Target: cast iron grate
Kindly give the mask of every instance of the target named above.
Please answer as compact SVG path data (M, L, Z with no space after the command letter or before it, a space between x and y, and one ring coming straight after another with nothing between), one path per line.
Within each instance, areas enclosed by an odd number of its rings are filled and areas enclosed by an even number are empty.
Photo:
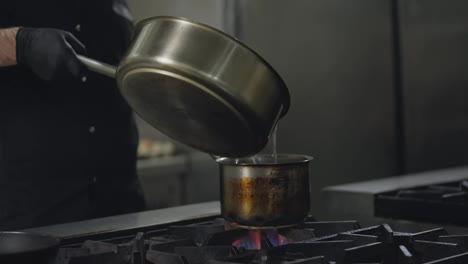
M416 233L395 232L390 226L385 224L361 228L356 221L334 221L320 222L309 219L298 227L273 230L250 230L237 228L226 223L221 219L186 225L172 226L166 229L144 233L140 232L134 237L108 239L101 241L86 240L78 244L61 248L56 263L61 264L111 264L236 264L240 263L269 264L414 264L457 264L468 263L468 235L449 235L443 227Z
M409 189L403 189L379 194L375 196L375 215L379 217L395 218L428 222L443 224L447 224L468 225L468 214L466 213L468 209L468 180L425 186Z

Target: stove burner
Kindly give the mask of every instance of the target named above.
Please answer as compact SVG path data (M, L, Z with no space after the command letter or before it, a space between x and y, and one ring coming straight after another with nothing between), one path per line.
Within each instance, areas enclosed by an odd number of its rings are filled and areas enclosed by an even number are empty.
M260 250L266 248L272 248L278 246L284 245L295 241L293 238L285 236L276 230L275 229L265 230L253 229L248 230L248 234L233 242L232 245L236 247L251 250ZM314 237L315 235L310 236Z
M468 224L468 214L465 213L468 209L468 180L419 187L418 188L398 190L379 194L375 198L375 215L379 217L386 217L420 221L449 224Z
M374 264L455 264L468 263L468 235L449 235L444 228L440 228L414 233L395 232L390 226L385 224L362 228L354 221L317 222L310 219L300 226L273 230L251 230L228 227L221 218L215 220L181 226L172 226L165 230L149 231L145 233L139 233L134 237L112 238L101 241L87 241L74 245L69 245L60 249L56 264L118 263L123 264L231 264L241 263L266 264Z

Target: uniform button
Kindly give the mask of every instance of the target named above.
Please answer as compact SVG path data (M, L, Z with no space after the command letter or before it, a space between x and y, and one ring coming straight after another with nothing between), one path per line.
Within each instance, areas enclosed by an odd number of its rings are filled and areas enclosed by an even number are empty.
M82 25L78 24L75 26L75 30L78 32L82 31L81 30L81 26Z
M90 128L89 126L89 133L94 134L96 130L95 126L91 126Z
M81 80L84 84L87 80L87 76L82 76L81 79Z

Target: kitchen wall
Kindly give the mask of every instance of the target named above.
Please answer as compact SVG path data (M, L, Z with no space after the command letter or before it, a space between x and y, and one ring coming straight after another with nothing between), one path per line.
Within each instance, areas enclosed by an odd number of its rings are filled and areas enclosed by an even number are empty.
M280 121L278 131L279 152L314 155L315 159L311 164L312 213L317 215L320 205L320 191L324 186L395 175L397 171L395 132L393 52L391 18L391 7L388 1L364 0L347 1L343 0L299 0L291 1L269 0L239 0L237 8L239 12L236 32L239 38L255 49L273 65L284 79L291 93L291 109L284 119Z
M402 91L403 106L405 111L404 122L406 146L406 167L408 172L414 172L468 164L468 1L462 0L439 1L435 0L399 0L400 28L401 41Z
M224 0L128 0L129 5L134 16L135 21L140 21L140 20L148 17L164 15L173 16L179 16L195 20L221 29L223 26L223 12Z
M327 185L372 179L414 172L464 165L468 164L468 59L468 2L461 0L440 1L436 0L313 0L282 1L278 0L238 0L234 9L238 13L233 32L269 60L284 78L290 89L292 98L291 110L279 125L278 136L280 152L295 152L313 155L311 183L312 189L312 212L319 214L320 200L320 190Z

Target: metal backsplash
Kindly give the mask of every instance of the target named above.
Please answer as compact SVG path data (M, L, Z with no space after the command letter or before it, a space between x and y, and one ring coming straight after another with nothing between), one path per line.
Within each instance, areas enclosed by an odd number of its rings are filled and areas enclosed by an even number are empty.
M399 7L401 46L402 92L403 106L405 110L404 123L406 137L406 163L408 172L413 172L468 164L468 2L463 0L440 1L436 0L398 0Z
M290 89L292 101L290 111L279 124L278 133L279 152L306 154L317 157L311 164L312 211L316 211L320 203L320 191L324 186L397 174L395 132L394 93L391 7L388 1L362 0L349 1L343 0L300 0L290 1L268 0L239 0L237 8L241 13L236 16L241 21L236 22L238 37L256 50L276 68Z
M461 0L446 1L428 0L314 0L281 1L277 0L240 0L226 6L236 14L226 21L228 29L270 61L284 78L291 92L292 104L290 112L279 124L279 152L290 152L313 155L317 158L312 163L312 210L316 209L320 203L318 192L325 186L335 184L468 164L468 14L468 2Z

